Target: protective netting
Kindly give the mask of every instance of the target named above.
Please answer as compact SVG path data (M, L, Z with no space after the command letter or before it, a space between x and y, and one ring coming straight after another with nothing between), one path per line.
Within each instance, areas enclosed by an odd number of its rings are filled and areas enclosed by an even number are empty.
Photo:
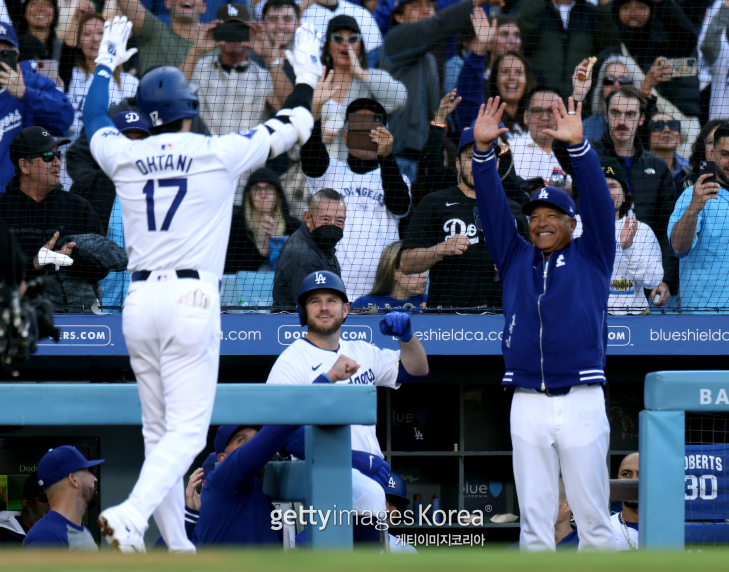
M729 460L729 414L686 414L685 492L686 508L686 545L725 545L729 543L729 483L726 476Z
M198 87L199 117L190 124L192 132L215 136L251 130L283 108L297 78L286 57L298 25L311 24L322 36L322 61L328 70L314 92L313 113L317 120L309 142L242 174L237 183L223 278L222 305L228 311L294 307L301 279L317 269L340 273L356 309L362 311L406 306L427 311L500 312L502 282L478 226L468 133L482 102L497 94L506 104L504 123L510 132L500 139L499 173L520 234L530 241L530 222L520 208L546 185L565 188L577 203L575 238L585 232L579 213L579 194L566 146L542 132L556 125L551 106L560 98L581 101L585 136L599 154L615 203L616 255L610 289L611 314L723 312L729 308L729 210L729 131L718 130L729 113L724 103L729 65L729 5L705 0L439 0L261 0L231 4L198 0L0 0L0 59L13 69L0 74L2 124L0 216L13 228L28 258L28 277L49 274L60 277L51 292L57 311L86 312L97 303L103 311L120 311L129 281L126 265L122 209L113 183L91 156L81 113L91 83L105 18L125 13L135 25L130 43L140 50L110 81L110 115L128 138L146 137L148 119L139 115L135 97L140 78L155 66L176 66ZM11 154L11 142L23 128L36 125L69 144L59 145L59 160L31 145L23 157ZM45 264L35 257L44 245L75 260L72 266ZM698 176L717 172L718 186Z

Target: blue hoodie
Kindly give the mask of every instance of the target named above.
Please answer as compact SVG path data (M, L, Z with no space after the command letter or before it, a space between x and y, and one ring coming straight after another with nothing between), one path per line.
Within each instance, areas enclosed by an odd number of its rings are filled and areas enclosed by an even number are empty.
M610 277L612 273L615 253L614 205L596 153L584 139L578 146L567 146L574 170L573 180L580 191L580 213L584 227L583 236L573 240L564 248L553 252L547 262L543 253L519 235L508 205L497 169L493 148L485 153L474 150L473 161L474 182L485 241L498 269L503 285L503 303L505 322L502 347L506 370L502 385L546 390L583 384L606 383L604 372L607 331L606 319Z
M74 117L74 109L64 93L57 88L55 83L34 70L35 63L31 61L24 61L19 64L27 90L20 100L4 90L0 90L0 192L4 192L7 184L15 174L15 168L10 159L10 143L21 129L37 125L44 127L56 138L66 135Z

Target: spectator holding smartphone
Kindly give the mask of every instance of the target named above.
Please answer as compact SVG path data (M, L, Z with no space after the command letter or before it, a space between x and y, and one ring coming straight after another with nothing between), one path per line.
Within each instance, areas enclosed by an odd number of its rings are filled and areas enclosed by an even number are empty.
M729 215L729 123L724 123L715 130L713 147L716 163L716 180L708 173L701 174L696 183L681 194L669 221L668 232L671 248L680 261L679 272L681 293L680 306L683 313L729 313L729 235L726 225Z
M53 137L61 137L66 134L73 119L73 108L64 94L56 88L56 83L34 71L32 61L17 63L18 51L18 40L14 30L9 24L0 23L0 120L4 126L0 138L0 192L4 192L6 185L15 174L15 168L10 159L10 144L22 128L37 125L45 128Z
M301 150L301 164L312 194L326 187L339 191L347 207L347 223L342 241L337 247L337 255L342 271L342 277L350 297L356 299L370 292L374 286L377 267L381 254L387 245L399 239L398 222L410 211L411 201L409 184L401 174L393 154L394 136L383 126L387 124L387 112L380 103L372 99L363 98L352 101L346 108L347 123L343 136L343 143L348 152L345 162L330 156L322 140L321 121L316 121L311 137ZM332 78L331 72L314 93L313 115L317 117L318 107L331 96ZM373 127L369 133L353 129L355 121L359 125L369 125Z
M200 113L213 135L225 135L232 132L244 131L261 123L267 96L274 89L269 72L248 58L249 30L246 24L248 17L248 10L241 4L229 4L218 9L217 19L222 27L228 24L238 24L239 28L233 30L233 35L224 41L215 42L220 49L218 53L210 52L198 61L191 76L191 82L199 86Z

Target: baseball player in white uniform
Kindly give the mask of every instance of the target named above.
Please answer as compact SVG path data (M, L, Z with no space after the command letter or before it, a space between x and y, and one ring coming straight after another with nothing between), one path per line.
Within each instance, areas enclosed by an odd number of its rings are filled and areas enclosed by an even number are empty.
M266 384L287 385L305 385L321 383L360 384L399 388L401 384L418 380L429 373L426 353L418 338L413 334L409 316L401 312L388 313L380 323L381 333L399 338L400 351L381 349L364 341L350 341L341 338L341 327L349 312L349 303L344 283L336 274L327 271L313 272L302 281L297 305L301 326L308 326L307 336L296 341L279 356L270 373ZM359 514L386 515L385 491L378 482L352 469L353 509ZM384 458L377 439L375 426L352 425L352 449Z
M318 58L320 39L310 28L299 28L291 58L297 77L297 86L276 117L248 131L217 137L206 137L189 132L190 124L198 112L197 87L189 85L178 68L159 67L142 78L137 96L138 110L150 120L152 136L135 142L122 136L107 117L109 80L114 69L135 53L125 47L132 26L123 16L105 24L95 75L83 111L93 157L114 183L122 208L131 283L123 315L123 331L140 392L146 458L137 483L125 503L102 511L98 524L111 546L125 552L144 552L143 535L153 514L170 552L195 552L185 533L183 476L198 453L204 448L213 406L219 360L220 307L219 288L228 241L237 176L308 140L313 124L309 103L322 68Z

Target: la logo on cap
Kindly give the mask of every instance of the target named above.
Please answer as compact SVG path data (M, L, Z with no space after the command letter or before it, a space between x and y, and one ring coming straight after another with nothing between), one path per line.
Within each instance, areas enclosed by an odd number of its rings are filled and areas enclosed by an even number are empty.
M395 488L396 484L394 478L390 477L389 481L388 482L388 488Z
M238 9L233 6L229 4L228 5L228 15L231 16L238 16L239 14Z
M547 190L546 189L542 189L538 196L538 199L547 199L549 198L549 194Z
M0 25L0 34L7 34L7 28L1 24Z

